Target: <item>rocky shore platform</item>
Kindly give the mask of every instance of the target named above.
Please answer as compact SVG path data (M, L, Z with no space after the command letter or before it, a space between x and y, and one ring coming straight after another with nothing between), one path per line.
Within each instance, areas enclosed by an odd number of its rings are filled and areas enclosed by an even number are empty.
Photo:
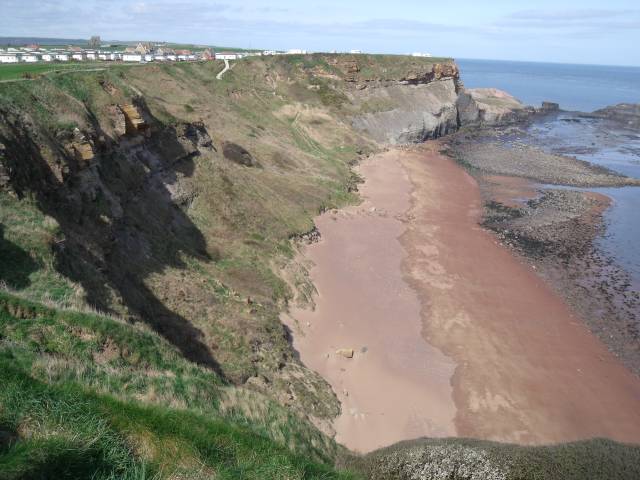
M547 154L536 147L500 140L506 136L513 139L520 126L480 128L470 132L462 131L448 139L444 151L467 169L478 181L484 204L483 226L494 232L501 243L530 263L539 275L558 292L587 325L632 372L640 376L640 295L629 274L601 249L597 240L605 231L603 214L612 202L609 198L597 193L576 189L553 188L554 186L593 187L613 187L638 185L639 181L568 156Z

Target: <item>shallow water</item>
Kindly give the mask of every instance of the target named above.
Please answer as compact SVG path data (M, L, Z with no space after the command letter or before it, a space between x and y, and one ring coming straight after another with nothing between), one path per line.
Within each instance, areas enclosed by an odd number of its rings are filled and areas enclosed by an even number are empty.
M567 155L602 166L630 177L640 178L640 135L636 132L620 129L608 121L581 117L579 113L563 112L556 115L547 116L536 121L527 130L527 135L517 137L512 140L534 145L550 153ZM640 249L638 245L640 241L640 187L623 187L619 188L594 188L588 190L605 194L613 200L612 206L605 212L606 234L597 240L603 251L612 258L631 275L636 288L640 286Z

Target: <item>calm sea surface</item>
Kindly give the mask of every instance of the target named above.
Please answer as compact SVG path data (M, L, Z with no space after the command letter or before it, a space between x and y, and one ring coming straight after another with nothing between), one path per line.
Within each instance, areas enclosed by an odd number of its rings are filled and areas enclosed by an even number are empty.
M563 109L587 112L618 103L640 103L640 67L601 66L483 60L456 59L462 74L462 79L468 88L493 87L507 91L528 105L538 106L542 101L547 100L559 103Z
M465 86L469 88L484 87L495 87L509 92L527 104L536 105L545 100L559 103L564 110L588 112L619 103L640 103L640 68L630 67L572 65L558 64L472 60L457 60ZM562 112L556 115L549 115L534 122L519 141L531 144L550 153L568 155L602 166L631 177L640 178L640 132L620 129L603 120L585 118L571 112ZM600 247L630 274L636 288L640 286L640 187L635 187L591 189L608 195L614 201L605 215L608 230L599 240Z

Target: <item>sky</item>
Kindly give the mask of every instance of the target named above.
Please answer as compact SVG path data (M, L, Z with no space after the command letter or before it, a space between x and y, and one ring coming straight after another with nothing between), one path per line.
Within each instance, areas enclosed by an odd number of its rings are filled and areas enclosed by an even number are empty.
M468 58L640 66L640 0L545 0L530 1L514 0L350 0L245 0L239 3L228 0L36 0L0 0L0 36L83 38L98 34L105 40L153 40L265 49L305 49L311 51L344 51L355 49L374 53L395 53L428 52L434 55Z

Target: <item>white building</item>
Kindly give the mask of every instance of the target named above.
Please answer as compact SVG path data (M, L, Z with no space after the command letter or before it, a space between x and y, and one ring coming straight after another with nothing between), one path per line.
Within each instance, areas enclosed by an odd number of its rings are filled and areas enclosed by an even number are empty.
M73 53L71 57L72 59L77 61L81 61L85 60L85 57L83 53L79 52L77 53Z
M149 62L153 61L153 57L154 58L152 54L145 54L144 57L144 61Z
M305 54L309 53L305 50L299 49L291 49L286 52L286 53L290 55L296 55Z
M43 53L41 57L43 61L48 62L50 62L54 60L54 55L49 53Z
M411 54L411 56L416 57L424 57L428 58L433 56L429 53L415 52Z
M0 63L15 63L19 62L17 54L13 53L0 53Z
M171 54L166 56L167 60L174 61L178 60L177 59L177 57L178 56Z
M277 51L273 50L265 50L263 53L263 55L268 56L273 55L277 55Z
M362 54L362 51L357 49L354 49L349 51L351 52L349 53L354 54Z
M122 56L122 60L126 62L139 62L143 61L143 56L142 54L134 53L124 53Z
M156 61L165 61L167 60L165 56L163 55L154 55L153 58Z
M90 51L85 53L87 61L88 60L96 60L97 58L97 54L94 52Z
M239 58L239 54L235 53L227 52L219 52L221 53L216 53L215 56L216 60L235 60Z
M189 58L188 57L187 55L178 55L178 57L177 57L179 61L185 61Z
M29 53L29 54L26 53L22 55L20 59L23 62L30 63L34 63L38 61L38 57L34 54Z
M56 54L55 55L55 60L60 61L69 61L69 55L65 53L58 53Z

